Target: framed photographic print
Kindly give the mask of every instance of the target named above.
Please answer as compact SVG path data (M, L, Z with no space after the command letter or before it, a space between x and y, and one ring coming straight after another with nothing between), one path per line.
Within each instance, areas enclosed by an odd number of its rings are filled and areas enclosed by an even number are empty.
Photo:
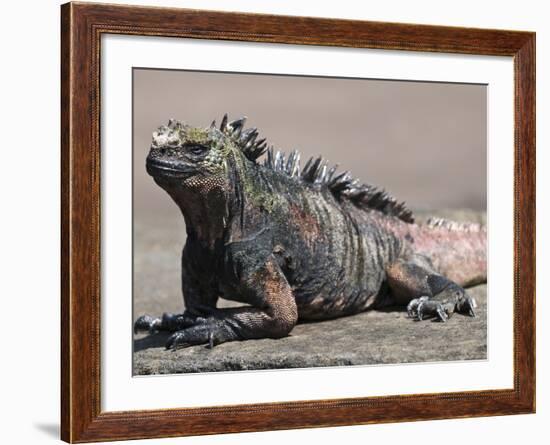
M535 412L535 37L534 33L145 7L67 3L62 8L62 440L86 442Z

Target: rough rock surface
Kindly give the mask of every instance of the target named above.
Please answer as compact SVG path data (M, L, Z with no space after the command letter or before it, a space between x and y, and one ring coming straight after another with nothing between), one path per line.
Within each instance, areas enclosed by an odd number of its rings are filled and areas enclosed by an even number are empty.
M392 308L382 311L372 311L328 321L311 323L302 323L296 326L289 337L275 340L265 339L221 344L211 350L203 346L198 346L176 351L165 351L164 346L168 334L138 335L134 337L134 375L265 369L359 365L485 359L487 354L487 303L486 284L468 289L478 302L477 317L471 318L456 314L445 324L429 321L418 322L410 320L402 308ZM155 315L165 312L182 312L183 306L179 285L179 259L181 246L168 241L163 232L170 228L147 229L135 223L134 293L134 317L144 313ZM452 210L428 213L458 221L485 222L485 213ZM238 305L231 302L221 301L220 307ZM423 219L423 213L416 212L418 221ZM180 225L171 230L184 230Z

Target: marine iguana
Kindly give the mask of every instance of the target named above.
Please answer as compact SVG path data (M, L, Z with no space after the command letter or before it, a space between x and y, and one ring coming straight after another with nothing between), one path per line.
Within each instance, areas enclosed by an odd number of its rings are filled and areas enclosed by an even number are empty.
M186 223L187 239L182 255L182 287L185 309L181 314L165 314L158 318L143 314L134 324L134 331L172 331L165 348L174 349L200 344L214 345L228 341L263 338L279 338L288 335L299 320L325 320L392 305L405 305L410 316L420 321L430 317L445 323L454 312L474 316L475 301L463 287L486 282L486 228L478 224L431 219L426 224L416 224L411 210L383 190L353 178L349 172L337 173L337 166L330 168L322 157L312 158L300 169L300 155L296 150L288 155L267 146L266 139L259 139L257 128L244 129L245 117L229 122L225 114L219 128L214 121L209 128L196 128L172 119L155 132L146 162L147 171L158 185L166 191L180 208ZM248 304L237 308L218 309L216 303L219 297ZM262 165L258 160L265 152L266 157Z

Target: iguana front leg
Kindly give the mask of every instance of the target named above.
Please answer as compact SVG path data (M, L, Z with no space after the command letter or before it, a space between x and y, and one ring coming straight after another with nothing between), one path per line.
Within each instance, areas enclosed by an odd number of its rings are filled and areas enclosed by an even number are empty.
M292 290L274 258L270 256L262 266L252 271L244 271L237 289L240 294L238 300L247 300L253 307L245 307L222 309L211 309L211 315L202 322L174 333L168 340L166 347L175 349L200 344L207 344L211 346L228 341L264 338L277 338L287 336L297 322L298 316L297 308Z
M388 284L392 294L393 303L407 305L407 311L410 317L420 320L433 317L440 321L445 322L456 312L475 317L476 301L459 285L434 271L428 261L422 257L414 257L408 260L398 260L386 270Z
M185 312L180 314L165 313L160 317L153 317L149 315L142 315L134 322L134 333L145 331L151 333L162 331L167 332L175 332L194 325L198 323L204 323L211 310L215 309L219 294L216 283L199 279L200 275L205 278L206 274L201 272L200 268L193 259L194 252L186 245L182 253L182 272L181 276L182 290L185 308Z

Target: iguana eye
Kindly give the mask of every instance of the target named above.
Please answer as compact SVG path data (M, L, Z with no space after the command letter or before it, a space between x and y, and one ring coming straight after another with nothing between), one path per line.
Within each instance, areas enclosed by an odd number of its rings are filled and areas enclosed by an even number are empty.
M191 144L186 146L187 150L193 154L198 155L199 155L207 151L209 149L206 146L198 144Z

